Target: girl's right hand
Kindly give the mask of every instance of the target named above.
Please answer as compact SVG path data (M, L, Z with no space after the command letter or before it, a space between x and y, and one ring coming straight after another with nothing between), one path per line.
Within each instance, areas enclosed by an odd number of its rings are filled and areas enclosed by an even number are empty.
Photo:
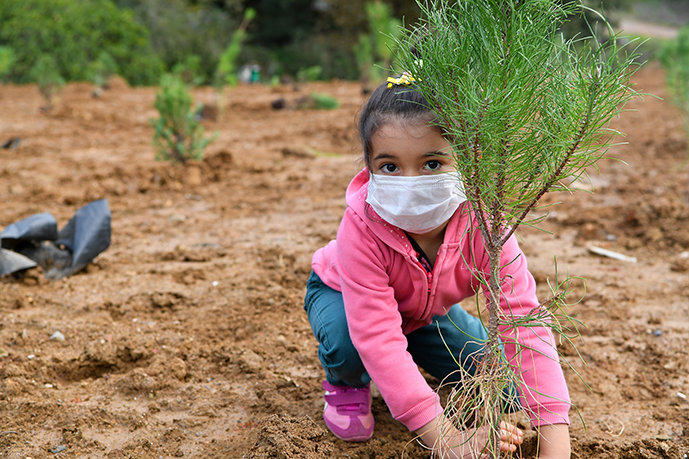
M416 432L424 443L433 448L433 457L445 459L478 459L488 457L487 453L483 451L488 439L488 427L458 431L443 414L439 417L427 424ZM500 450L504 452L514 452L523 441L523 432L512 424L501 422Z

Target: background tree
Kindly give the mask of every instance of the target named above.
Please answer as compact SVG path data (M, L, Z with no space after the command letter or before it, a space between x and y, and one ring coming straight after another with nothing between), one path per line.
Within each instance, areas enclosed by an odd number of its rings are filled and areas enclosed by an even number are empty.
M137 22L149 31L151 46L162 61L165 69L169 71L177 64L185 62L189 56L198 56L200 60L199 76L203 78L202 83L211 83L220 57L228 45L233 34L241 22L244 8L239 0L226 0L221 2L177 0L116 0L116 4L121 8L130 10Z
M0 0L0 46L9 46L14 49L16 60L9 77L15 82L29 82L29 70L43 53L53 56L61 77L68 81L86 80L88 64L96 59L101 51L106 51L115 60L123 77L133 84L151 84L156 83L163 69L162 62L150 46L146 28L137 23L129 11L119 9L109 0L27 0L20 2L12 0Z

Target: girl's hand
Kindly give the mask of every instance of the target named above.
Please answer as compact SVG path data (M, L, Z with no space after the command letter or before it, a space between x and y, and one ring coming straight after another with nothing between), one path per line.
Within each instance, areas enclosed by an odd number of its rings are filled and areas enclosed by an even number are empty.
M567 425L563 424L558 424L554 425L545 425L538 428L539 437L539 459L570 459L571 455L571 449L569 433L569 429Z
M487 427L460 431L456 429L444 415L440 416L423 427L416 432L424 443L434 449L434 457L445 459L477 459L489 456L481 453L488 439ZM523 432L514 425L502 422L501 427L500 450L504 452L516 452L516 446L523 442Z

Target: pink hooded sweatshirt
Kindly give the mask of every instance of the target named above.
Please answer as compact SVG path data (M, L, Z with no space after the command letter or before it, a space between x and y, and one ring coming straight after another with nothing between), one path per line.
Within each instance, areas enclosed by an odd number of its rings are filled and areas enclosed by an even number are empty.
M476 273L489 278L489 259L479 231L471 220L468 203L462 204L449 221L432 273L427 273L418 261L418 255L402 230L385 222L365 203L370 172L363 170L351 181L346 194L347 208L335 239L314 254L312 268L325 284L342 293L351 338L370 376L379 389L393 416L414 432L444 412L438 396L428 384L407 351L406 334L431 323L433 315L444 315L451 306L475 294L481 288ZM570 405L569 395L551 332L547 327L509 329L501 325L506 357L516 374L522 374L519 386L523 406L527 407L533 426L569 423L568 412ZM508 315L523 316L539 306L534 279L527 269L526 259L513 236L505 245L502 257L504 282L501 306ZM515 340L525 347L517 357Z

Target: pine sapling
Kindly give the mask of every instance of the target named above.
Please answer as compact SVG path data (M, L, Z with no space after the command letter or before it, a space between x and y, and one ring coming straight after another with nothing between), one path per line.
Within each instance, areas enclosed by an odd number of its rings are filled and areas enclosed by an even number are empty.
M40 92L47 104L40 108L46 112L51 112L55 96L62 88L66 83L60 72L58 65L54 58L48 54L41 54L29 72L29 78L37 84Z
M252 8L247 8L244 13L243 20L238 29L233 34L227 47L220 57L216 73L216 84L221 92L225 85L234 86L238 85L237 66L237 60L241 52L243 43L246 38L247 33L246 31L251 21L255 19L257 11Z
M157 120L150 120L151 125L155 128L153 143L157 150L156 159L177 162L184 164L190 159L201 160L206 146L214 140L217 135L210 138L204 138L204 129L196 119L195 114L196 110L192 110L192 98L185 84L178 75L166 74L161 79L160 88L156 95L154 104L160 115Z
M506 299L511 280L502 275L503 268L514 261L503 258L503 248L521 224L536 226L544 217L529 218L530 212L538 208L540 199L549 191L574 191L578 180L605 155L618 133L608 128L610 120L619 114L626 102L639 95L631 88L629 79L634 70L635 49L629 52L612 30L607 31L610 38L601 46L595 39L565 38L558 31L568 17L588 9L580 3L551 0L432 0L418 3L423 17L418 25L407 28L396 46L399 70L406 71L429 102L453 147L455 164L473 214L474 227L464 231L479 231L490 260L490 272L482 274L473 268L486 295L489 314L486 325L488 336L482 360L474 375L465 374L467 382L460 393L454 392L448 408L458 426L485 427L489 432L489 439L482 454L499 458L500 424L505 407L515 396L512 387L516 384L522 394L539 389L527 386L520 377L519 361L525 353L536 352L517 339L534 329L546 327L566 341L579 324L563 311L572 279L555 280L550 298L526 315L512 315ZM502 348L515 347L516 359L507 363ZM475 262L468 258L466 263L475 269Z

